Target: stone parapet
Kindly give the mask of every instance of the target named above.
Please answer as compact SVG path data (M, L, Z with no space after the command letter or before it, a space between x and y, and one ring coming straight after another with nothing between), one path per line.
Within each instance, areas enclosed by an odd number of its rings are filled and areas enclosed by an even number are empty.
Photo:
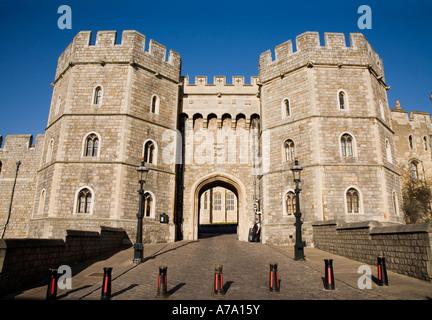
M316 222L312 223L314 244L316 248L369 264L376 265L378 256L385 256L388 270L423 280L428 281L432 281L432 254L431 250L432 228L431 223L424 223L404 225L384 225L376 221L368 221L352 223L347 223L342 220L333 220Z
M123 246L128 238L125 231L119 228L101 227L101 232L67 230L66 241L59 239L0 239L0 295L15 291L22 287L44 279L49 275L49 268L57 268L61 265L67 265L71 266L76 263L92 258L96 256L119 248Z

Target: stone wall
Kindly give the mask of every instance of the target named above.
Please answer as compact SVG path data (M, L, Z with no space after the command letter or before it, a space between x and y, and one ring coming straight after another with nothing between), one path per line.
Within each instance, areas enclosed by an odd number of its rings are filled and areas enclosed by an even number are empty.
M341 220L331 220L316 222L312 223L313 231L314 246L319 249L372 265L377 265L377 256L385 256L387 269L405 275L428 281L432 281L432 253L431 249L432 243L432 227L430 223L424 223L405 225L394 225L386 226L376 221L368 221L351 223L347 223Z
M43 279L49 276L49 268L57 268L61 265L68 265L72 267L73 264L89 259L101 254L130 244L128 237L123 229L105 227L101 227L101 233L96 232L67 230L66 241L59 239L4 239L0 240L0 295L15 291L25 286Z
M5 137L5 141L3 146L0 144L0 234L4 231L4 237L11 238L22 238L27 236L28 228L28 223L31 217L31 212L33 208L36 182L36 176L39 165L44 142L44 134L38 135L34 141L33 135L9 135ZM20 161L17 176L16 173L17 165L17 161ZM15 176L16 175L16 184L14 188ZM9 207L11 209L9 216Z

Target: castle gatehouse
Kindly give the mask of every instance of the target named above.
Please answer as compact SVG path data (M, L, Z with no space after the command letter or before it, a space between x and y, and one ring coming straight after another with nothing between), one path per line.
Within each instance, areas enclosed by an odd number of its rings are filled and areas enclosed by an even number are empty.
M252 78L216 76L211 80L202 75L191 79L182 75L180 55L153 40L145 48L145 36L136 31L123 31L120 42L115 31L100 31L91 45L91 32L84 31L78 33L59 58L53 84L53 92L46 131L33 142L31 136L7 136L0 152L1 222L8 213L10 192L16 171L17 177L12 216L6 232L6 237L63 238L67 229L99 230L101 225L124 228L131 239L135 239L138 207L138 181L136 169L143 158L149 171L144 189L145 194L143 234L145 242L170 242L182 239L199 239L200 226L222 224L233 227L240 241L248 241L248 230L258 218L262 224L261 242L283 244L295 243L295 196L291 168L296 157L302 167L301 208L306 243L311 244L311 222L340 219L350 222L370 220L392 223L403 223L401 186L397 164L398 158L387 95L389 87L386 83L382 60L361 33L350 34L348 46L343 33L324 33L325 43L321 45L318 32L305 32L295 38L295 52L291 40L276 46L274 54L269 50L257 57L259 75ZM161 214L168 215L168 223L160 223ZM15 163L19 158L22 163L17 172Z

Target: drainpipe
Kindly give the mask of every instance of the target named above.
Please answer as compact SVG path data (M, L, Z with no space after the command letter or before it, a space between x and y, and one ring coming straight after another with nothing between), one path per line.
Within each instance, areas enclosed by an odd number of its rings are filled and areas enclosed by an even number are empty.
M12 208L12 204L16 183L19 167L21 163L19 159L16 163L16 169L14 183L12 189L11 197L9 206L8 215L1 235L1 239L3 239L10 217Z

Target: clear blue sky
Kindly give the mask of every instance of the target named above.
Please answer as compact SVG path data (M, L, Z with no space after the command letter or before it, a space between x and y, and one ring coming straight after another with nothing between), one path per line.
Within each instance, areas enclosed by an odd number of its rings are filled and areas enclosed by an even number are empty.
M211 80L214 75L225 75L230 83L232 75L244 75L248 84L250 76L258 76L258 60L261 53L306 31L319 31L323 42L323 32L342 32L348 38L350 32L362 32L375 50L383 59L387 84L391 86L388 95L390 107L394 107L396 99L406 109L432 112L432 103L429 98L432 91L432 1L405 1L316 1L231 0L133 1L129 0L115 1L72 0L52 1L42 1L0 0L0 135L44 133L52 94L51 82L53 81L58 57L80 30L91 30L94 38L98 30L117 30L120 38L122 30L137 30L146 36L147 42L151 38L180 53L182 60L182 75L189 75L192 79L197 75L207 75ZM360 30L356 24L361 14L357 13L358 6L368 4L372 10L372 30ZM57 12L58 7L65 4L72 8L72 30L61 30L56 26L60 16Z

